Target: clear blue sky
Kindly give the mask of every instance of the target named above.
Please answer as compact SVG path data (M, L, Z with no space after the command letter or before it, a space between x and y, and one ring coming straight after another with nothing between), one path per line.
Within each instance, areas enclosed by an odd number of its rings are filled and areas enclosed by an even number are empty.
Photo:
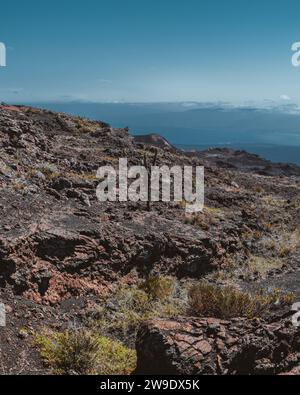
M291 43L300 40L300 2L291 0L226 0L184 0L89 0L81 1L53 0L49 1L21 0L0 2L0 41L7 45L7 68L0 68L0 100L14 101L65 100L80 99L94 101L167 101L190 100L207 101L224 100L234 102L250 100L260 101L265 99L282 100L290 98L300 104L300 70L291 66Z

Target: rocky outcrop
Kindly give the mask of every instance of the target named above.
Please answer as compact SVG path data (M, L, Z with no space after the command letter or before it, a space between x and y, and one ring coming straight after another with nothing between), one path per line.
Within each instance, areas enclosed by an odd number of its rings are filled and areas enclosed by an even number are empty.
M186 276L197 277L214 270L224 263L224 250L240 251L243 247L236 236L230 235L226 240L217 233L212 234L185 221L184 208L173 204L157 203L151 212L146 212L146 204L98 202L96 195L97 180L96 171L101 165L118 165L119 157L127 157L129 164L141 164L145 152L128 133L127 129L114 129L107 124L22 106L13 108L0 106L0 145L1 149L0 170L0 283L4 286L12 286L15 293L40 302L53 303L75 295L102 292L109 282L117 281L136 268L142 277L153 271L172 274L181 278ZM192 162L178 151L163 150L169 143L165 142L159 149L158 164ZM156 135L150 141L165 141ZM145 149L151 152L152 147Z
M300 247L298 230L300 225L300 168L273 164L247 153L222 150L200 153L187 153L175 149L159 135L131 137L127 128L116 129L105 123L29 107L0 105L0 302L5 301L16 313L7 315L9 326L3 339L11 339L1 356L9 356L5 371L16 371L15 355L21 347L17 329L31 325L34 317L34 328L45 325L55 327L64 321L64 328L70 322L83 321L89 307L102 303L103 296L120 286L140 283L150 275L172 275L184 285L207 276L215 282L230 280L249 287L249 281L266 280L265 288L274 285L268 263L273 264L274 276L279 278L276 287L282 288L282 274L299 266ZM265 331L265 325L241 321L241 327L235 322L218 324L229 336L213 335L213 329L200 320L187 319L172 322L156 321L143 327L139 337L139 372L159 367L159 373L168 372L237 372L244 363L231 362L247 357L251 362L248 366L250 372L291 370L294 356L292 349L295 337L288 337L288 354L284 354L285 340L268 338L257 331ZM205 207L202 213L192 215L185 213L185 202L153 202L150 211L145 202L98 202L96 194L98 180L96 176L98 167L109 165L117 169L119 158L127 158L129 167L143 164L145 154L149 159L157 153L157 166L205 166ZM265 341L265 348L272 350L251 360L259 341ZM247 262L252 256L263 266L248 270ZM246 353L247 348L243 341L249 338L254 346ZM281 346L283 350L278 359L272 357L277 353ZM27 352L31 347L24 341L23 348ZM285 281L287 291L291 290L290 281ZM235 345L229 344L233 337Z
M178 278L192 277L199 278L208 273L225 268L234 258L235 264L243 263L250 254L267 256L275 253L260 241L263 236L268 240L281 230L278 225L284 221L289 228L284 232L292 232L299 224L299 180L286 177L266 177L259 175L233 172L215 167L214 157L225 155L223 151L209 151L203 156L206 178L205 203L207 210L192 219L185 214L184 205L159 202L152 205L152 211L148 213L146 204L129 202L98 202L96 195L97 180L96 173L99 166L110 165L117 167L119 157L127 157L129 165L142 165L145 153L151 155L154 146L158 146L157 165L202 165L196 154L187 154L173 149L167 141L158 135L130 136L127 128L116 129L101 121L95 122L85 119L28 107L0 106L0 284L12 287L15 293L46 303L57 301L82 293L99 292L109 283L120 280L135 268L142 277L154 272L174 275ZM260 165L261 161L258 157L240 153L228 152L229 162ZM287 255L286 262L297 262L297 256L289 260ZM56 287L58 277L61 287Z
M247 152L243 150L236 150L225 148L212 148L207 150L201 151L187 152L187 155L191 156L196 155L200 158L213 165L223 168L245 172L258 174L266 176L280 176L278 175L300 176L300 169L298 165L286 163L274 163L259 156L259 155Z
M161 149L176 150L176 148L168 141L163 137L157 134L149 134L147 135L138 135L134 136L134 141L137 143L148 145L161 148Z
M177 375L186 374L190 375L213 374L277 374L283 371L287 371L298 365L300 361L300 330L292 326L291 322L281 322L269 324L259 320L236 319L228 321L209 318L198 319L194 318L181 318L173 321L159 320L154 320L144 323L140 329L136 344L138 359L136 374L173 374Z

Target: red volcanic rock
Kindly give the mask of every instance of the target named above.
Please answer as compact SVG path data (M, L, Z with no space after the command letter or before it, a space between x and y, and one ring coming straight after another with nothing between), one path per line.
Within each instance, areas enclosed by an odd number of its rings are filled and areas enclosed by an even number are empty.
M0 301L8 305L7 327L0 330L0 365L6 373L24 373L24 360L29 372L46 372L32 349L32 339L19 339L18 332L26 326L29 334L43 326L63 330L75 322L84 322L88 307L102 302L102 296L130 279L133 283L142 281L150 275L169 275L175 277L184 287L191 279L198 280L209 273L216 272L211 281L226 281L227 276L248 287L266 275L264 288L273 287L276 279L277 288L295 292L299 299L299 272L287 272L299 266L299 234L297 230L300 226L300 167L287 165L276 165L250 154L225 150L215 150L202 153L188 153L177 150L161 137L154 135L135 138L129 135L127 128L115 129L106 123L30 107L0 106ZM294 330L281 325L270 327L263 323L241 320L227 322L211 319L188 319L169 321L156 320L145 324L140 331L137 344L139 359L137 371L165 373L256 373L289 371L295 366L299 366ZM118 168L119 158L127 158L129 166L142 165L145 155L150 159L157 150L157 166L205 166L205 210L194 216L185 214L185 202L153 202L150 213L145 202L99 202L96 195L98 167L108 165ZM246 265L250 257L264 257L267 262L281 262L283 266L267 271L248 271ZM119 335L113 331L112 338Z
M290 369L300 363L300 331L287 322L268 324L258 320L237 319L226 321L217 319L181 318L173 321L159 320L148 321L141 326L138 336L136 345L138 360L136 374L174 374L178 375L187 374L191 375L212 374L276 374Z

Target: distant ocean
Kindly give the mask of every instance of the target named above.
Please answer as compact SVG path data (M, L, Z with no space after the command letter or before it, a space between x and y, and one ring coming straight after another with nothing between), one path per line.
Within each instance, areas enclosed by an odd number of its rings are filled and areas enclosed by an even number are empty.
M293 113L289 112L290 108L273 108L267 109L249 108L229 108L214 104L207 105L199 103L193 103L192 109L188 103L93 103L76 102L69 102L65 103L31 103L32 105L40 107L82 116L97 120L102 120L109 123L114 127L123 127L128 126L131 134L136 135L155 133L161 134L172 144L183 149L193 149L202 150L213 147L224 147L248 151L275 162L300 164L300 111Z

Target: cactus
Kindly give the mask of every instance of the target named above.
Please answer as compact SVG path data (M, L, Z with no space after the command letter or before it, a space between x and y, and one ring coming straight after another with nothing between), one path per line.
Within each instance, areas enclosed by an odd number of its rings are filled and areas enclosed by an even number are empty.
M147 210L150 211L151 211L151 168L152 166L156 166L157 162L158 153L158 149L156 148L155 148L152 164L149 163L147 154L146 153L145 151L144 156L144 166L148 173L148 193Z

